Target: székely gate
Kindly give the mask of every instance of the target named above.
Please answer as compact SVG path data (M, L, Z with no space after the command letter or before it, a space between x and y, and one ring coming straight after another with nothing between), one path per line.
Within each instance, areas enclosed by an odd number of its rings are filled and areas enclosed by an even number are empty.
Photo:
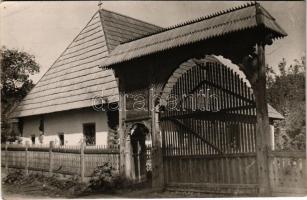
M113 69L117 78L119 89L119 107L120 151L121 155L120 164L120 170L122 175L135 180L142 180L144 176L137 170L136 163L131 160L133 152L143 153L131 147L131 131L136 124L146 127L152 139L152 186L158 188L187 188L220 192L245 193L257 193L261 195L270 195L270 188L268 162L268 148L270 144L268 109L266 99L265 54L265 46L273 44L273 40L287 35L271 15L259 3L252 3L240 7L221 12L189 22L119 45L111 52L109 57L101 66ZM206 55L220 55L236 64L245 75L251 87L235 73Z

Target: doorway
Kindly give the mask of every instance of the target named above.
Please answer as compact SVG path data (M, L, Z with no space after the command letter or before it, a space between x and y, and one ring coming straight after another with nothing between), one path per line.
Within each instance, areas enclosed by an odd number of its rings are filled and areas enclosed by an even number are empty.
M144 124L138 123L134 124L133 124L130 130L130 135L132 151L132 156L133 168L135 176L136 181L140 183L141 182L146 182L147 180L147 171L146 169L147 157L146 136L148 135L149 131L147 127Z

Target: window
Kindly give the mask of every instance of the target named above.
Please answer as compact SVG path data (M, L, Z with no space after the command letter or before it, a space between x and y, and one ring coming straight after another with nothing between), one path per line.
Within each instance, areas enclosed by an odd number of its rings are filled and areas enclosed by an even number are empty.
M58 135L61 147L62 146L64 145L64 133L59 133Z
M88 124L83 124L83 134L85 138L86 145L95 145L96 143L96 136L95 123L86 123Z
M35 144L35 135L32 135L31 138L32 144Z

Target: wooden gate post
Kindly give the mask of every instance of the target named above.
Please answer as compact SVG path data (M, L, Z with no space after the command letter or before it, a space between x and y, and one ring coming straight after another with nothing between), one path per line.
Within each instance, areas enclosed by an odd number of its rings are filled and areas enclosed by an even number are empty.
M85 143L83 140L80 147L80 178L81 182L84 182L85 168L84 155Z
M256 127L256 149L258 174L259 194L261 196L270 196L270 188L268 154L270 138L270 128L269 124L268 111L266 91L266 80L265 57L265 45L262 43L257 43L257 54L258 68L256 76L258 76L255 82L252 84L255 97L256 105L257 124Z
M120 148L119 146L120 154L120 163L119 167L120 175L123 177L125 177L125 173L126 163L125 164L126 156L126 151L125 153L126 146L125 129L124 119L125 111L124 112L125 106L125 97L123 92L120 92L119 99L119 130Z
M119 93L119 100L118 104L119 118L119 125L118 130L120 143L119 141L119 154L120 152L119 159L119 173L121 177L126 177L125 168L126 168L125 157L126 138L125 137L125 121L124 123L125 117L125 111L126 107L125 100L125 93L121 90L123 90L123 84L121 80L117 77L116 76L117 85L118 83Z
M28 149L30 144L29 141L26 141L25 152L25 174L28 175L29 173L29 169L28 171L29 165L29 160Z
M53 157L54 157L53 155L54 141L50 141L49 146L49 176L52 176L53 170L53 164L54 160Z
M162 144L159 127L159 123L158 120L159 114L155 107L155 88L153 85L150 90L150 96L149 98L151 103L150 107L151 111L152 129L152 187L156 189L162 189L164 186L164 179L163 162L162 147L161 149Z
M123 158L125 159L124 162L124 172L125 178L126 178L130 180L135 180L135 170L133 170L135 166L134 165L134 159L132 151L131 142L130 136L125 139L125 146Z

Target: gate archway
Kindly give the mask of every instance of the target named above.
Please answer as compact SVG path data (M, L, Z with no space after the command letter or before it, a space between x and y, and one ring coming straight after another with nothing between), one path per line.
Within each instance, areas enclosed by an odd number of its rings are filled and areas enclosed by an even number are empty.
M160 126L162 134L162 150L165 182L168 188L176 187L177 191L180 187L202 188L213 187L223 188L232 192L237 191L251 193L255 193L257 189L256 142L256 115L254 95L252 90L248 85L247 80L232 69L224 65L215 58L211 56L201 60L194 59L182 64L173 74L165 86L162 93L161 98L163 106L163 110L160 114Z

